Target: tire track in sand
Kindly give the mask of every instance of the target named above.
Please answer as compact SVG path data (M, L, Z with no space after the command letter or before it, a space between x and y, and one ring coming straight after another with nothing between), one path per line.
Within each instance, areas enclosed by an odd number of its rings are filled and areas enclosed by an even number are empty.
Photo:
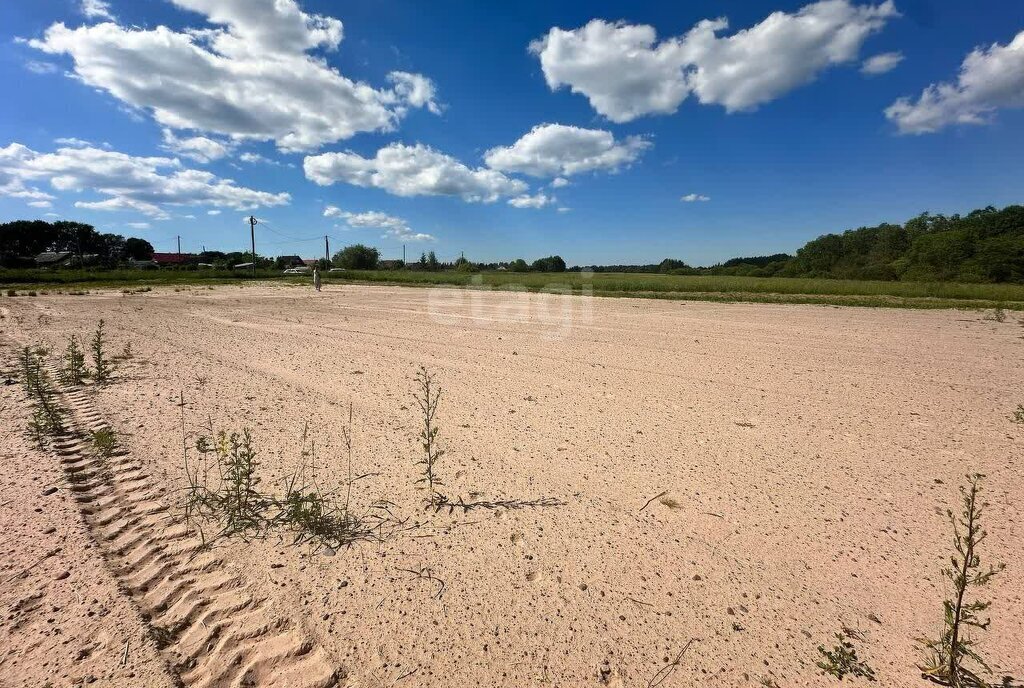
M135 601L181 685L199 688L242 688L248 686L292 688L340 688L345 672L338 670L325 650L317 646L296 623L272 613L268 600L256 598L244 578L210 550L162 503L159 492L141 465L122 448L103 460L89 451L88 433L109 427L96 408L89 392L80 386L57 389L68 411L69 432L55 439L51 445L67 479L70 490L107 563L125 592Z

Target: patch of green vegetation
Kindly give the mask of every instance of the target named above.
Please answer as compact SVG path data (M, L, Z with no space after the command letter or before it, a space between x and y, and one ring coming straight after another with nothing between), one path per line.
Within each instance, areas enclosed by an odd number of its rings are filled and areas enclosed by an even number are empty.
M118 444L118 440L115 432L112 428L107 427L94 431L90 431L90 438L95 452L98 457L102 459L109 458L117 448Z
M182 410L183 454L187 481L184 504L186 522L196 527L204 541L203 522L215 523L220 527L215 538L236 536L246 540L264 538L272 532L284 531L291 535L293 545L308 543L316 549L327 548L335 549L362 541L376 541L384 538L391 519L385 505L373 504L366 513L358 514L351 508L353 478L351 467L351 425L344 427L349 465L344 500L337 491L324 491L317 480L315 446L310 442L308 449L304 431L300 463L292 474L283 480L284 490L280 495L264 491L255 441L249 429L230 433L222 431L198 437L195 446L200 458L190 461L184 426L184 414Z
M499 291L545 292L610 297L625 297L724 302L786 303L873 307L991 309L1024 310L1024 285L1008 284L973 284L946 282L921 283L807 278L645 274L639 273L526 273L492 272L474 273L409 271L349 271L325 276L324 283L339 282L429 287L434 286L449 286Z
M1024 310L1024 285L1000 283L919 282L817 278L633 273L531 272L484 272L404 270L349 270L344 272L323 273L323 283L384 284L394 286L450 286L474 289L579 294L609 297L628 297L725 302L786 303L878 307ZM242 285L255 282L251 275L223 270L171 270L141 271L137 270L81 271L0 270L0 282L24 288L28 285L46 284L74 289L112 287L132 291L163 285ZM283 275L276 271L259 270L255 281L285 284L308 284L310 277L303 275Z
M859 658L852 640L864 640L860 632L843 625L840 631L834 634L837 642L831 649L826 649L823 645L816 648L823 659L815 663L825 673L841 680L847 675L860 678L865 678L869 681L875 681L875 675L873 669L864 661Z
M223 269L181 270L173 269L146 270L132 269L98 269L92 270L70 269L51 270L34 268L16 269L0 269L0 285L12 287L8 291L9 295L16 295L18 289L26 289L38 285L52 288L71 289L70 293L74 295L85 295L87 289L110 288L141 290L146 286L213 284L237 285L257 280L294 281L296 276L283 276L279 270L259 269L254 279L251 271Z

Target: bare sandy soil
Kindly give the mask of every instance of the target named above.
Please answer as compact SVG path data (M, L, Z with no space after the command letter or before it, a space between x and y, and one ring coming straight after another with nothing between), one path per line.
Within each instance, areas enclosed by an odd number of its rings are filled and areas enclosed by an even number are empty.
M110 473L101 473L81 442L68 439L43 452L22 436L28 407L18 385L3 386L0 498L0 686L169 686L180 679L187 685L494 686L823 686L835 683L814 666L842 622L865 633L857 648L885 686L921 686L914 637L939 633L945 585L939 573L952 544L944 508L957 505L957 487L968 470L986 473L986 560L1008 565L983 593L994 605L982 648L998 678L1024 676L1023 428L1007 418L1024 398L1023 330L1015 317L996 323L979 313L699 303L348 286L324 288L248 287L3 299L0 324L8 368L17 345L42 342L57 352L71 333L87 336L104 317L113 355L132 345L110 385L64 392L77 428L114 427L125 445ZM228 430L252 429L270 489L298 463L305 423L317 448L321 483L340 484L345 475L342 428L353 404L357 508L386 499L405 526L387 541L328 552L268 540L223 542L207 553L181 525L182 393L188 442L208 424ZM446 494L481 500L555 498L563 506L431 513L417 484L418 424L413 378L421 364L442 384L440 473Z

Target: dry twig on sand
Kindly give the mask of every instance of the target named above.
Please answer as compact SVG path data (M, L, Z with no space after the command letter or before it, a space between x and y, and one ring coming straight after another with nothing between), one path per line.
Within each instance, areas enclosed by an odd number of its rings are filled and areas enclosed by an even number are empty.
M667 495L668 493L667 491L663 491L651 498L640 508L640 512L644 511L652 502L662 497Z
M682 658L695 639L689 639L676 656L673 661L660 669L648 682L646 688L656 688L661 685L671 676L681 663Z
M436 599L440 599L446 589L446 582L435 576L430 568L426 567L421 567L418 571L416 570L401 568L396 568L396 570L412 574L418 578L430 581L439 585L437 592L432 596Z

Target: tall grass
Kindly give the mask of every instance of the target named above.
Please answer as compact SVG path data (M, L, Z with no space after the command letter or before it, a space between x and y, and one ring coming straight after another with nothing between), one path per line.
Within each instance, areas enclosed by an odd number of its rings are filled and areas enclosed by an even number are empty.
M381 271L353 271L330 274L329 280L347 280L404 284L445 284L488 287L500 289L519 287L529 291L568 288L575 292L592 289L595 294L630 293L683 293L828 295L979 300L1024 303L1024 284L981 284L946 282L904 282L802 278L723 276L690 276L630 273L597 273L590 275L572 272L560 273L517 273L495 272L472 274L449 272Z
M63 269L58 270L36 269L0 269L0 285L22 286L27 285L86 285L93 286L133 284L189 284L210 282L235 284L253 280L252 271L234 271L225 269L185 270L145 270L127 269L93 270ZM280 270L259 269L256 274L256 279L284 278Z
M646 296L687 299L824 303L877 306L953 307L1007 308L1024 311L1024 284L998 284L939 282L909 282L800 278L622 273L532 273L486 272L481 273L355 270L324 275L325 283L358 282L421 286L442 285L532 291L567 291L605 296ZM65 287L142 285L239 284L252 281L252 276L226 270L113 270L101 271L61 270L0 270L0 284L19 286L44 284ZM275 270L259 270L256 279L293 283L308 283L309 276L285 276Z

